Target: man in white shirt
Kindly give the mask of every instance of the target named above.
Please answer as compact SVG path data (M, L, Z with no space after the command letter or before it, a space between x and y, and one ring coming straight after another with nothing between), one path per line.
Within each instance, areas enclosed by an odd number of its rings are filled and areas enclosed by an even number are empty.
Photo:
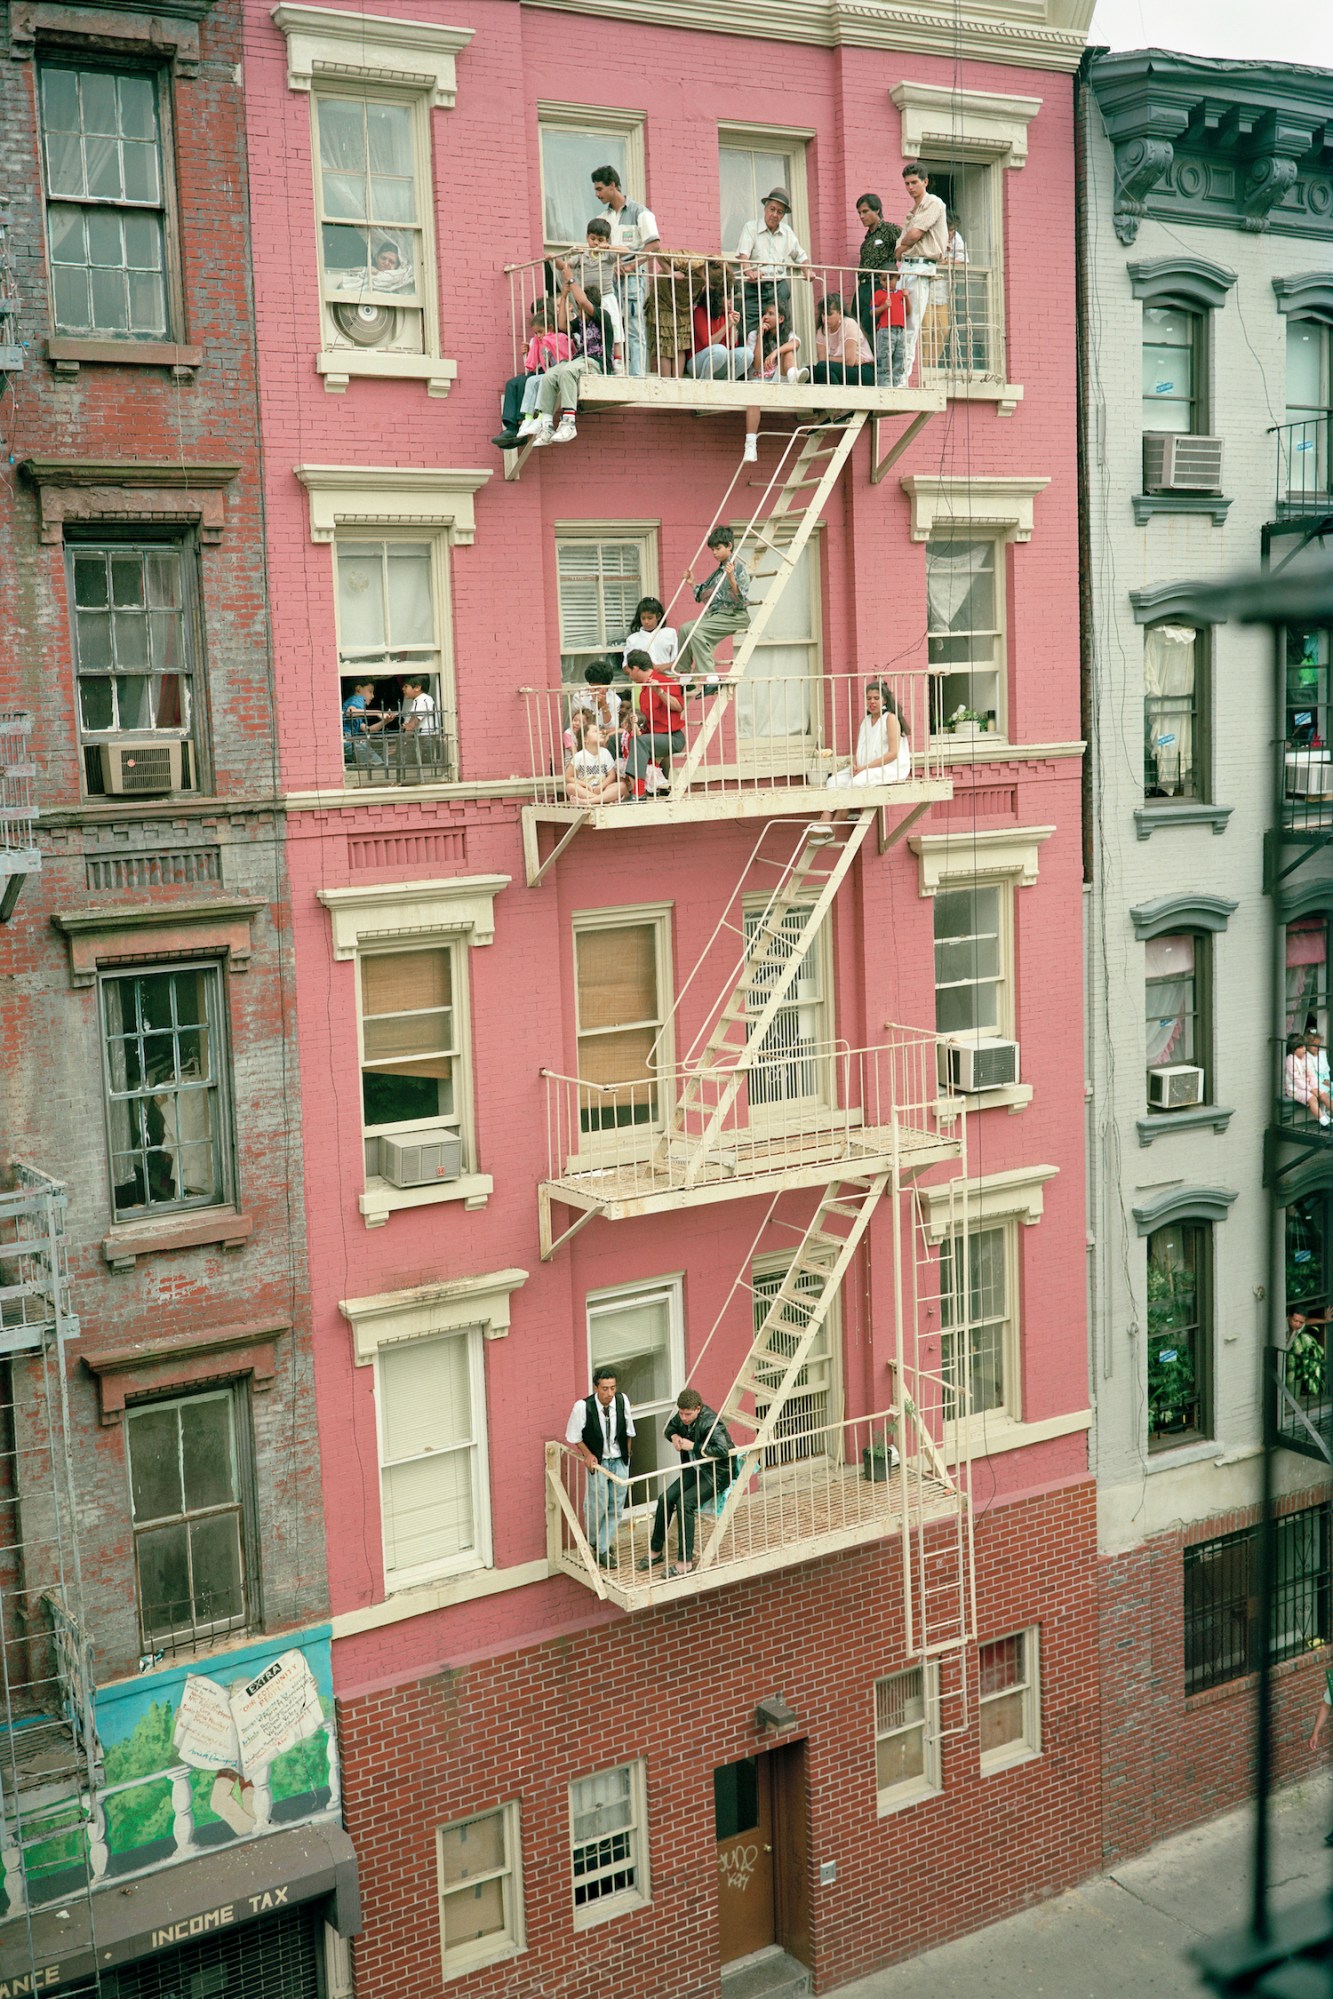
M408 675L402 681L402 697L399 748L400 766L414 768L419 778L428 780L437 775L441 744L439 717L434 697L427 691L422 678Z
M574 1403L566 1428L566 1442L574 1448L587 1469L584 1516L586 1530L600 1567L616 1567L615 1547L621 1517L628 1495L629 1464L635 1427L628 1398L618 1390L615 1368L604 1365L594 1368L592 1393Z
M947 213L944 201L929 192L929 177L918 161L909 161L901 171L905 188L912 203L897 244L901 288L907 296L907 319L905 336L903 385L910 383L918 342L938 261L944 257L948 240Z
M595 169L591 176L595 198L603 205L602 214L610 224L612 247L620 253L617 260L617 289L625 325L628 374L642 377L647 371L647 352L643 318L646 267L644 253L660 246L658 226L651 209L624 196L617 170L609 164Z
M787 220L791 210L790 194L778 186L764 196L762 219L744 224L737 247L743 281L742 306L742 335L756 332L766 306L775 300L784 316L789 316L791 292L788 270L809 264L809 257Z

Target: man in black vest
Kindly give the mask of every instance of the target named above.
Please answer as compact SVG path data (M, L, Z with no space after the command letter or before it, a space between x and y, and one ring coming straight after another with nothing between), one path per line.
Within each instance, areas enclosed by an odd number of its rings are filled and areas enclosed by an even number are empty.
M681 1475L664 1488L656 1506L648 1556L640 1559L638 1567L645 1571L664 1554L671 1516L678 1513L679 1565L670 1574L689 1574L693 1561L696 1513L700 1505L710 1502L727 1488L733 1476L732 1454L734 1447L723 1420L703 1402L698 1390L686 1387L677 1396L677 1408L663 1432L682 1458Z
M615 1368L605 1365L594 1368L592 1394L575 1402L567 1425L566 1440L582 1458L588 1472L584 1508L585 1527L600 1566L615 1567L615 1547L620 1520L628 1495L629 1466L635 1427L628 1398L618 1390Z

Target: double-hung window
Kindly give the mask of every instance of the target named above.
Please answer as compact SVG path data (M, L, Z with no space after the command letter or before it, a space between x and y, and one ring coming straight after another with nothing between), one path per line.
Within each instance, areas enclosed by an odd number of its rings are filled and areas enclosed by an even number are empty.
M562 681L582 683L586 666L609 655L617 667L639 600L656 589L656 552L654 531L646 527L630 533L600 533L594 529L556 529L556 557L559 635Z
M338 637L345 782L350 786L448 781L455 775L455 734L451 687L446 683L441 652L445 583L437 545L427 541L390 539L365 540L339 537L336 546ZM357 690L369 683L372 690L356 702Z
M427 230L422 226L431 209L423 191L429 183L424 99L373 92L319 92L314 96L316 186L324 348L420 356L427 348L425 314L435 291Z
M801 952L800 968L763 1032L759 1053L747 1075L750 1112L765 1115L785 1107L811 1107L829 1102L832 1094L830 974L828 927L825 923ZM780 920L780 935L775 941L760 938L767 905L761 901L745 907L743 918L747 958L752 963L747 993L747 1013L753 1018L762 1012L770 990L789 967L791 957L801 948L801 938L810 917L810 905L798 905L785 911Z
M1014 1289L1010 1271L1013 1224L1008 1222L945 1238L940 1247L941 1371L948 1393L948 1413L953 1416L1007 1413L1017 1417L1015 1334L1011 1301Z
M46 61L38 68L54 330L59 334L106 340L164 340L171 320L167 260L169 186L164 168L165 87L159 72Z
M487 1482L482 1333L480 1326L429 1338L402 1340L380 1347L376 1355L376 1398L379 1429L382 1522L386 1589L393 1591L439 1576L490 1565L489 1499Z
M936 1663L931 1662L876 1681L874 1690L877 1807L880 1817L941 1790L941 1744Z
M1007 883L982 882L962 887L940 888L934 899L935 996L936 1031L944 1036L997 1037L1008 1033L1012 1008L1007 969L1011 889Z
M1259 1618L1260 1529L1252 1527L1186 1547L1183 1554L1184 1691L1188 1695L1246 1674L1258 1667L1263 1635ZM1328 1509L1322 1506L1280 1516L1277 1522L1270 1657L1276 1662L1328 1642L1330 1635L1330 1558Z
M144 1650L181 1648L252 1626L251 1483L244 1401L237 1390L225 1389L127 1408L125 1420L140 1627Z
M1205 345L1207 321L1203 313L1181 305L1145 303L1143 316L1142 375L1142 419L1145 432L1167 432L1201 435L1207 425Z
M609 165L617 173L626 198L644 203L644 174L643 113L542 102L538 107L544 237L547 248L584 244L587 222L601 211L590 181L594 170Z
M936 732L983 727L990 732L1006 732L1005 661L1002 542L992 537L964 538L930 535L925 548L928 627L928 662L932 677L932 727Z
M614 1367L619 1389L629 1401L636 1425L633 1453L633 1472L637 1477L660 1469L666 1458L676 1456L663 1437L663 1428L674 1407L673 1397L684 1376L683 1345L683 1308L681 1278L677 1277L658 1282L589 1294L586 1303L590 1379L598 1366Z
M399 1139L410 1130L414 1139L451 1151L454 1173L466 1171L467 1128L462 1040L464 1024L458 996L460 944L451 943L402 952L366 952L360 959L363 1130L367 1146L367 1171L379 1171L382 1139Z
M665 909L597 912L575 918L574 941L579 1132L585 1135L661 1126L669 1056L665 1026L670 985L668 915Z
M446 1978L459 1976L522 1951L525 1942L522 1886L520 1816L515 1802L439 1829L436 1835L443 1971Z
M1166 624L1148 628L1144 636L1144 793L1148 798L1204 798L1203 706L1205 639L1197 627Z
M836 1455L841 1436L830 1427L837 1419L839 1301L836 1295L829 1300L825 1315L781 1410L767 1462L776 1466L812 1457ZM769 1350L790 1356L796 1344L802 1319L807 1319L825 1290L822 1278L816 1272L802 1272L791 1278L788 1260L769 1258L752 1268L752 1319L756 1340L785 1282L788 1293L780 1325L771 1328L766 1342ZM760 1372L777 1385L781 1370L776 1360L760 1364ZM767 1409L762 1382L755 1392L756 1418L762 1422Z
M214 964L135 972L104 977L100 987L113 1209L116 1221L132 1220L146 1214L220 1204L229 1197L229 1153L221 974Z
M1286 339L1286 423L1281 433L1282 455L1279 466L1279 499L1292 506L1327 500L1330 495L1330 461L1333 456L1333 326L1311 320L1288 319Z
M84 746L85 784L91 794L159 792L194 788L196 630L192 552L176 541L69 541L65 544L81 737Z
M1211 1436L1212 1316L1212 1224L1186 1221L1159 1228L1147 1237L1147 1351L1148 1445L1152 1452Z
M1003 265L999 250L1002 234L1002 169L991 163L933 165L923 160L929 174L929 192L943 200L950 220L946 257L939 262L922 314L919 348L922 371L939 370L952 381L1004 380Z
M980 1766L983 1775L1040 1753L1039 1633L1034 1627L981 1645L978 1649L979 1685Z
M569 1797L574 1928L584 1928L644 1904L649 1898L647 1855L645 1777L643 1763L632 1763L572 1782Z
M1180 1067L1203 1069L1202 1101L1208 1101L1208 1057L1211 1039L1208 1018L1210 939L1207 933L1181 932L1150 937L1145 946L1145 1034L1150 1110L1164 1112L1194 1103L1198 1079L1192 1076L1178 1077L1162 1076L1160 1072Z

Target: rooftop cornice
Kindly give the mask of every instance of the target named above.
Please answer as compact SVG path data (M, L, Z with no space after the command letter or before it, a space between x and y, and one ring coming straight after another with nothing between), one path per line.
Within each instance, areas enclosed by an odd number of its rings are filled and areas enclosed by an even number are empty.
M893 4L893 0L522 0L525 5L612 18L620 24L636 23L826 47L856 46L1062 72L1076 71L1083 57L1094 0L973 0L965 13L940 3Z

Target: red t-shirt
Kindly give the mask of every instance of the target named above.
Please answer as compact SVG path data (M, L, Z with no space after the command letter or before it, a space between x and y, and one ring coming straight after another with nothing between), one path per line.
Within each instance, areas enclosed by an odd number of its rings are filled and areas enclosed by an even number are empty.
M877 327L906 326L906 295L900 291L887 292L877 288L872 295L872 303Z
M663 695L657 692L657 687L661 686L678 693L678 682L655 667L649 670L649 680L635 684L634 705L645 715L650 731L655 734L670 734L681 728L683 719L681 712L671 707Z

